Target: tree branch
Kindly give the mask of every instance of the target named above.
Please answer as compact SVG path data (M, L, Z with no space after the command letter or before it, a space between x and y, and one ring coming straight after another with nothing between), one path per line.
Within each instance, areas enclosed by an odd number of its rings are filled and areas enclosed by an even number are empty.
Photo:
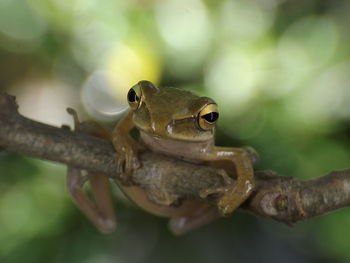
M27 119L18 113L14 97L0 93L0 147L6 150L39 158L58 162L78 168L102 174L114 179L118 178L116 163L117 155L110 143L101 139L77 132L73 132L67 127L57 128ZM286 223L292 223L297 221L311 218L350 205L350 170L332 172L325 176L310 181L300 181L290 177L282 177L271 171L256 172L257 185L254 192L241 208L251 213ZM184 199L200 199L199 192L206 189L218 187L226 185L221 175L225 172L221 169L189 163L150 152L145 152L139 157L143 166L132 175L133 182L145 190L151 200L161 205L167 204ZM216 201L212 197L208 197L208 202Z

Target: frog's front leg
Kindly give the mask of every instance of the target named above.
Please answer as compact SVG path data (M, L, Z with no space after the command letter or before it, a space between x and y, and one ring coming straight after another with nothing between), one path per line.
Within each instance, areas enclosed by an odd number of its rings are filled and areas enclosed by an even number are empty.
M112 141L115 149L118 154L118 161L117 159L118 167L118 172L120 175L119 179L126 185L129 185L130 176L132 173L132 171L140 167L140 163L137 155L141 148L138 143L130 136L130 132L135 126L132 120L133 113L131 109L118 123L114 129L112 133Z
M205 198L208 195L217 193L222 194L218 201L218 208L220 212L224 215L229 215L236 209L249 197L253 190L255 186L255 181L253 168L253 164L254 156L251 148L246 149L244 148L235 148L215 147L211 155L209 155L208 160L212 161L225 160L233 162L236 169L237 178L236 182L220 188L216 189L208 189L201 192L201 197Z

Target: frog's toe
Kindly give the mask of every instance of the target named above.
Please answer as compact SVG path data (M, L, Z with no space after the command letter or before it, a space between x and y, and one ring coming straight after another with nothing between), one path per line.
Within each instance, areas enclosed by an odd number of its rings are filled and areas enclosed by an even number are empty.
M199 193L200 198L204 199L211 195L224 193L225 189L224 187L220 187L218 188L212 188L201 190Z
M124 170L125 164L125 159L120 157L119 157L117 161L117 173L120 175L124 173L125 173L125 168Z
M127 163L126 159L122 158L119 158L117 161L117 178L121 184L125 186L129 186L133 185L132 179L130 175L130 171L129 174L127 168Z
M131 173L132 175L133 169L133 157L131 156L127 156L126 160L125 161L125 173L130 175Z
M138 169L141 165L139 159L135 150L133 149L131 149L126 153L125 158L125 173L130 174L132 174L134 170Z
M231 192L230 194L226 194L221 197L217 205L220 212L223 216L227 216L229 215L240 206L242 202L242 198L236 193Z

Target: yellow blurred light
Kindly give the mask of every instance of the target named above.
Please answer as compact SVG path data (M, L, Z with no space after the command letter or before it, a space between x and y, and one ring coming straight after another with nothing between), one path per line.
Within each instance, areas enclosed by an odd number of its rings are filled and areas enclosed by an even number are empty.
M73 53L78 62L82 66L88 71L94 71L98 67L104 66L105 61L109 59L111 53L122 39L127 27L124 16L120 16L118 26L115 26L107 22L103 22L96 18L93 19L89 18L81 19L81 21L76 23L74 34L75 41L72 42L72 47Z
M158 53L148 43L147 39L138 38L134 38L130 43L120 44L110 51L106 57L105 65L103 70L97 70L92 73L84 84L82 92L83 103L87 111L97 119L102 119L106 121L115 121L119 116L128 106L126 98L129 88L141 80L149 80L157 84L159 81L161 73L161 65Z
M110 80L113 87L113 91L116 98L125 98L129 88L141 80L148 80L157 84L159 82L162 68L159 55L154 48L148 43L147 39L135 39L128 44L119 44L110 54L106 62L106 69L110 74Z

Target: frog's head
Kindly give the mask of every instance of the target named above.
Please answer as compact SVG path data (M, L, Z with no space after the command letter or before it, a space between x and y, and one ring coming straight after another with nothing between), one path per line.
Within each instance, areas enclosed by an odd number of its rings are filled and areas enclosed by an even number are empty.
M157 87L149 81L141 81L130 89L127 96L129 104L133 112L133 119L134 123L138 129L150 135L155 137L189 141L205 141L211 139L214 133L216 122L219 116L217 104L210 98L198 96L188 91L174 88L162 87L164 88Z

